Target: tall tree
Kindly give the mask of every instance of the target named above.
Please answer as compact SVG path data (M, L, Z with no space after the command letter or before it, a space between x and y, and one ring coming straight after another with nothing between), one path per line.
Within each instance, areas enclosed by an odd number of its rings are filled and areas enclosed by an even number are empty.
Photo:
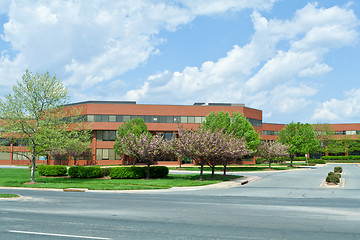
M283 157L288 155L289 146L286 145L279 142L273 141L263 141L258 147L257 153L256 154L260 157L264 158L264 159L268 160L269 165L269 169L271 169L271 164L277 156L278 157Z
M13 93L6 95L4 99L0 101L0 110L1 124L0 129L7 138L16 139L27 139L30 156L25 155L31 163L32 168L31 173L31 182L34 183L35 160L37 156L43 155L47 149L52 149L54 144L63 144L68 140L64 136L69 127L70 122L73 125L71 129L82 128L76 123L72 123L71 118L68 116L75 116L81 114L81 111L75 107L65 107L69 102L68 90L55 76L51 76L48 72L44 74L34 74L28 71L22 76L22 81L17 81L17 84L13 86Z
M316 139L320 140L319 141L319 148L320 156L327 151L327 148L331 140L333 139L334 131L330 124L324 123L315 123L317 124L313 124L314 132L315 130Z
M205 118L205 122L201 123L201 128L213 130L217 129L227 133L232 133L236 137L245 139L246 145L250 150L255 151L260 143L261 141L260 135L254 129L250 122L244 117L242 113L238 112L233 113L232 118L228 112L225 113L223 112L216 113L212 112Z
M292 167L293 160L296 154L304 154L311 153L317 150L319 145L319 141L316 137L314 130L310 124L303 124L299 122L297 123L292 122L279 132L279 137L278 141L289 146L289 153L291 160L290 166Z

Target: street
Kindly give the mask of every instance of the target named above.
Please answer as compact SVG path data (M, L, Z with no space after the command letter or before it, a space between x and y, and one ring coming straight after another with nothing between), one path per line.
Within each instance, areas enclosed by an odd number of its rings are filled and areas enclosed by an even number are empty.
M327 239L360 239L360 168L356 165L343 165L337 164L315 169L280 172L272 172L242 173L242 175L258 175L261 179L236 188L172 191L151 191L134 193L92 192L71 192L1 189L2 193L16 193L25 197L18 200L0 200L0 229L1 239L142 239ZM320 183L333 168L338 165L343 167L346 181L344 188L335 189L319 188Z

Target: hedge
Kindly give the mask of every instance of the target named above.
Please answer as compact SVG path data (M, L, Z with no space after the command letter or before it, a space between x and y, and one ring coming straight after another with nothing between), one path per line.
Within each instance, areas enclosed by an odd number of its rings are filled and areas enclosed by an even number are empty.
M336 167L334 167L334 172L337 173L342 173L342 169L343 171L342 167L338 166Z
M321 164L326 164L326 161L322 159L310 159L309 158L308 163L312 165Z
M323 156L322 159L327 160L360 160L360 155L351 155L347 156Z
M110 177L113 179L136 179L145 178L146 176L146 169L141 167L115 167L111 169L110 173Z
M41 165L37 167L37 170L40 176L63 176L67 174L67 170L66 166L58 165Z
M167 176L169 172L169 169L165 166L151 166L150 169L150 178L163 178ZM147 166L144 167L146 172L147 172Z
M71 178L98 178L103 177L103 172L100 167L96 166L87 167L83 166L74 166L69 168L68 173Z
M133 179L146 178L147 174L147 166L143 167L116 167L111 169L110 176L113 179ZM163 178L167 176L169 172L169 169L165 166L151 166L150 169L150 178Z

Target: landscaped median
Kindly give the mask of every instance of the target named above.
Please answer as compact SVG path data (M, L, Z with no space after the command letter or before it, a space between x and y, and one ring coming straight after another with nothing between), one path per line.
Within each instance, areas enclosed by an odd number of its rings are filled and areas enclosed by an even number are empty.
M29 180L30 172L26 169L0 169L0 186L7 187L45 188L66 189L73 188L77 188L93 190L133 190L156 189L168 189L174 187L181 187L200 186L213 184L241 177L239 176L227 176L217 175L213 178L211 178L211 174L204 174L204 181L198 181L200 175L198 174L174 175L172 174L164 178L148 179L116 179L94 178L69 178L68 176L50 177L41 177L36 172L35 180L36 184L24 184L30 181Z

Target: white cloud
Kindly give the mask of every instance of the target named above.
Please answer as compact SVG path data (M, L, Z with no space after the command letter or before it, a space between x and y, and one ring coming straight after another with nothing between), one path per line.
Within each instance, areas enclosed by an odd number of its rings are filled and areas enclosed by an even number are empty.
M4 32L0 37L11 45L11 50L15 55L14 59L6 58L0 65L13 66L12 72L19 69L23 72L27 66L33 71L47 71L56 72L70 88L89 88L97 84L115 79L130 70L135 69L148 60L150 56L159 52L157 48L162 41L157 35L162 31L176 31L180 26L190 23L198 15L220 14L229 11L238 11L244 8L250 8L269 9L275 0L236 1L194 1L157 1L135 0L113 1L94 1L56 0L52 1L40 0L29 1L21 0L14 0L10 1L1 1L0 12L6 12L10 20L4 24ZM2 79L0 84L8 84L8 79Z
M325 54L334 48L338 48L354 44L358 38L357 26L359 21L352 10L338 7L326 8L318 8L316 4L308 4L302 9L298 10L290 20L268 19L263 17L256 11L251 15L255 31L249 43L243 46L236 45L223 57L214 62L210 61L204 63L199 67L186 67L183 71L153 76L146 81L143 87L129 91L126 97L145 102L173 102L191 103L191 101L201 101L242 102L261 109L266 109L265 115L269 115L273 112L294 112L311 104L311 99L319 90L316 84L306 81L305 77L321 75L330 72L333 68L324 62ZM279 45L285 41L288 48Z
M318 107L314 111L312 116L312 120L317 121L341 122L358 122L360 117L360 89L353 89L344 93L344 99L338 99L334 98L330 100L324 102Z

